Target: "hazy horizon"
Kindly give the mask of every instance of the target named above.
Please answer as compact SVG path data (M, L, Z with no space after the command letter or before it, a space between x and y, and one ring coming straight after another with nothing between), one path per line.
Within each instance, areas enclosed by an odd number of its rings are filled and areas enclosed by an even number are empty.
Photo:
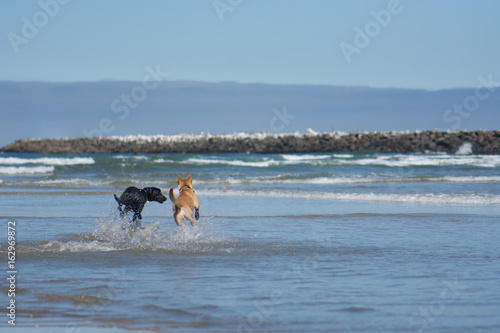
M498 87L467 88L433 91L413 89L401 89L339 86L247 83L224 82L212 83L193 81L152 81L103 81L91 83L0 82L0 96L2 113L12 110L8 116L11 124L0 135L0 145L5 145L17 139L28 137L41 138L142 135L196 133L231 134L237 132L304 132L309 128L317 132L345 131L398 131L463 129L467 130L492 129L500 122L500 96L494 93ZM481 101L475 96L478 91L480 96L489 96ZM477 104L466 105L477 100ZM455 105L463 105L458 110Z

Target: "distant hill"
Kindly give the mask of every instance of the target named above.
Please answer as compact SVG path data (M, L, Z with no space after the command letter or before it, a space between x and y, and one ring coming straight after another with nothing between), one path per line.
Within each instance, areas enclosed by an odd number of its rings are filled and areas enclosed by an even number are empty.
M118 135L196 133L232 133L240 131L277 133L298 131L304 133L308 127L321 132L336 131L363 131L449 129L478 129L495 130L500 126L500 88L480 89L481 99L476 98L477 90L473 88L433 91L419 90L313 85L291 85L225 82L211 83L184 81L138 82L120 82L104 81L87 83L0 82L0 109L2 129L0 136L0 147L24 137L42 138L106 136ZM466 108L455 108L467 102Z

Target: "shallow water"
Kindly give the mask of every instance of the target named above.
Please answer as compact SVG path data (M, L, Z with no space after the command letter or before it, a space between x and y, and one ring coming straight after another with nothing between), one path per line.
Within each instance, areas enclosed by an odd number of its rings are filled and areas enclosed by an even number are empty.
M402 331L463 332L497 332L500 328L500 250L498 245L500 206L500 156L410 155L359 154L255 155L107 155L61 156L17 154L0 154L0 216L5 225L10 221L16 221L16 326L28 331L77 332L132 330L168 332L313 332L398 332ZM144 230L130 232L118 214L112 193L119 193L129 185L161 187L164 193L175 186L175 174L193 173L195 189L201 204L201 218L198 225L178 230L172 218L171 203L148 203L142 213ZM0 302L8 306L8 286L5 282ZM7 266L7 245L3 241L1 249ZM5 316L0 328L10 327Z

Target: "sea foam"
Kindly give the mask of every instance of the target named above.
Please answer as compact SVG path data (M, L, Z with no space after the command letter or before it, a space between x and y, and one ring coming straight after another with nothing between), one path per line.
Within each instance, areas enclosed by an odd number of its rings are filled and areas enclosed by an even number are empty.
M369 193L343 193L321 192L285 191L272 191L257 190L253 191L243 190L199 190L198 193L205 196L230 196L253 197L287 198L302 199L313 199L324 200L347 201L384 202L413 203L424 204L438 204L461 205L500 205L500 195L474 194L454 194L438 193L416 194Z
M55 166L68 165L91 164L95 163L94 159L90 157L84 157L62 158L49 157L35 158L29 158L7 157L0 157L0 165L15 165L34 164L51 165Z
M0 174L9 175L26 175L45 174L52 173L54 170L54 166L40 166L34 167L14 166L4 167L0 166Z

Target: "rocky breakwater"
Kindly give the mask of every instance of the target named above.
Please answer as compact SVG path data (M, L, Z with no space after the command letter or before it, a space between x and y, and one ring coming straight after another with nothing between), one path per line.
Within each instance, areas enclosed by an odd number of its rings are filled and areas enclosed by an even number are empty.
M470 147L464 151L476 154L500 154L500 131L436 131L398 132L377 132L343 133L337 132L319 133L309 130L305 134L293 133L288 134L248 133L237 133L229 135L192 134L167 136L163 135L145 136L74 138L46 139L24 139L18 140L0 149L4 152L37 153L52 153L56 154L69 153L81 154L98 153L251 153L303 153L326 152L373 151L384 153L400 153L433 152L456 153L462 147Z

